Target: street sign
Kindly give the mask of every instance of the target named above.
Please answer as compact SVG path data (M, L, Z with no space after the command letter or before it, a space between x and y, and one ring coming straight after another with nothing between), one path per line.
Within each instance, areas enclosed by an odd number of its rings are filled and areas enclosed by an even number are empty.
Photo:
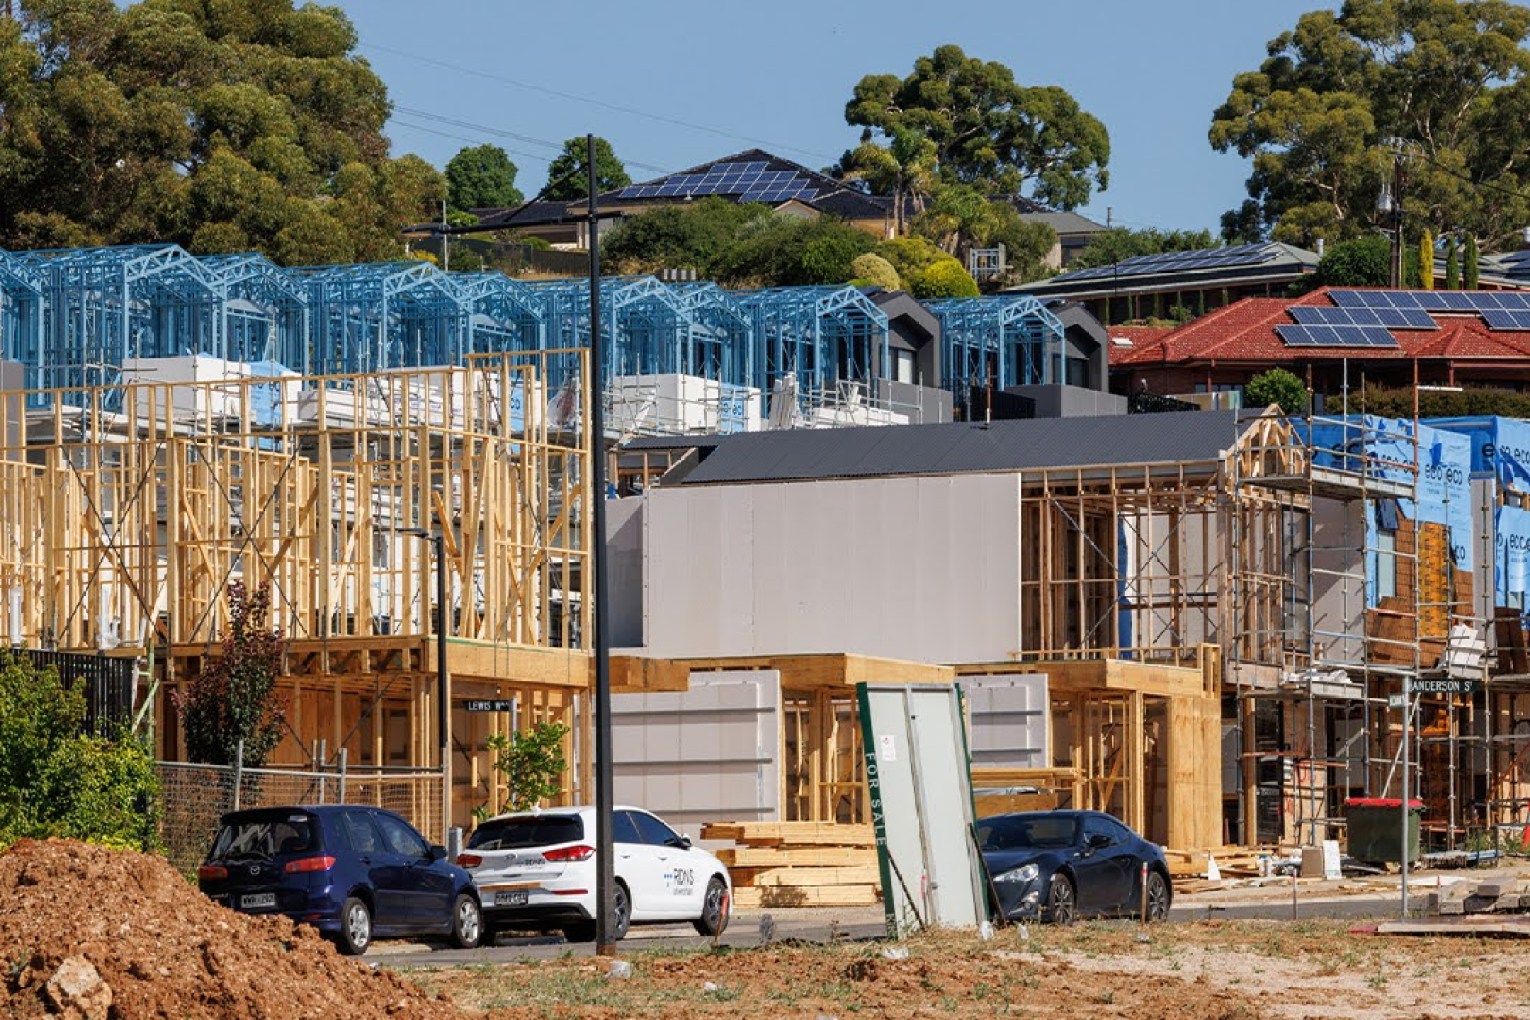
M514 709L514 699L492 699L490 700L468 700L463 703L468 712L508 712Z
M1387 700L1389 709L1400 709L1404 708L1406 701L1406 696L1400 693L1388 694Z
M1420 694L1441 694L1462 695L1474 693L1478 688L1480 680L1454 677L1411 680L1409 685L1412 692Z

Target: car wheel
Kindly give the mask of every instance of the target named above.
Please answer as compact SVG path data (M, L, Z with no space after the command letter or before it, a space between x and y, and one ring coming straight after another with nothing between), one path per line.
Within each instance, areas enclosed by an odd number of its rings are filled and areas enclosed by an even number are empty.
M696 930L703 936L719 936L727 927L730 916L730 901L726 885L722 879L714 876L709 882L705 895L702 915L694 923Z
M1147 919L1151 922L1162 922L1168 918L1170 899L1168 886L1162 875L1157 870L1149 870L1146 887Z
M628 932L631 920L630 898L627 889L621 882L616 882L614 889L612 908L612 941L623 939ZM583 921L566 925L562 929L565 939L571 943L587 943L596 940L596 923L592 921Z
M335 940L338 948L345 955L363 955L372 942L372 919L370 911L366 903L357 897L348 897L343 904L340 917L341 924Z
M1069 925L1075 920L1077 913L1075 891L1072 881L1065 875L1057 874L1052 878L1047 903L1047 919L1056 924Z
M628 932L631 921L631 907L630 896L625 885L619 881L614 884L612 914L612 935L613 941L623 939Z
M480 907L477 901L469 894L460 894L455 901L453 911L452 944L458 948L467 949L475 948L479 943L483 935L483 928Z

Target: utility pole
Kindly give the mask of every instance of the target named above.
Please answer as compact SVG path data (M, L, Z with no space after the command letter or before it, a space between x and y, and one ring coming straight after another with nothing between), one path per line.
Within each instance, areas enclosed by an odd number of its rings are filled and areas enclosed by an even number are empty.
M590 327L590 412L591 431L590 468L594 504L591 549L594 558L595 734L596 837L596 955L609 956L616 952L613 911L615 887L613 841L614 808L611 700L607 615L606 508L603 369L595 135L587 135L588 223Z
M1403 196L1405 184L1404 143L1399 137L1388 140L1393 152L1393 174L1390 188L1384 183L1378 203L1379 211L1391 213L1391 242L1389 276L1389 286L1394 289L1402 289L1404 276L1403 235Z
M444 198L441 203L442 229L441 235L442 241L442 267L444 272L449 272L450 248L450 235L449 231L450 225L448 221L446 200Z

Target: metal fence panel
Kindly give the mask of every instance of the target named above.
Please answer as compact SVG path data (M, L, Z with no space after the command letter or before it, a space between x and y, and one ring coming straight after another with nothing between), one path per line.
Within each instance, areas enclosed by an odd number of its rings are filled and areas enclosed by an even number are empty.
M404 816L432 842L445 843L441 814L442 780L438 770L344 769L303 770L276 768L257 769L161 761L156 764L163 791L161 834L167 856L181 871L190 874L204 858L224 812L268 806L349 803L383 807Z

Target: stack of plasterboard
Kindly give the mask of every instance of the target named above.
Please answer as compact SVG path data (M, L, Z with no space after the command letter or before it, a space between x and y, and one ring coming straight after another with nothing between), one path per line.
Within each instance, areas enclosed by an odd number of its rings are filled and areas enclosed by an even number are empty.
M717 851L717 856L729 867L734 885L734 905L740 907L841 906L873 905L880 900L880 880L872 826L808 822L721 822L704 825L700 835L707 840L733 840L738 846Z

